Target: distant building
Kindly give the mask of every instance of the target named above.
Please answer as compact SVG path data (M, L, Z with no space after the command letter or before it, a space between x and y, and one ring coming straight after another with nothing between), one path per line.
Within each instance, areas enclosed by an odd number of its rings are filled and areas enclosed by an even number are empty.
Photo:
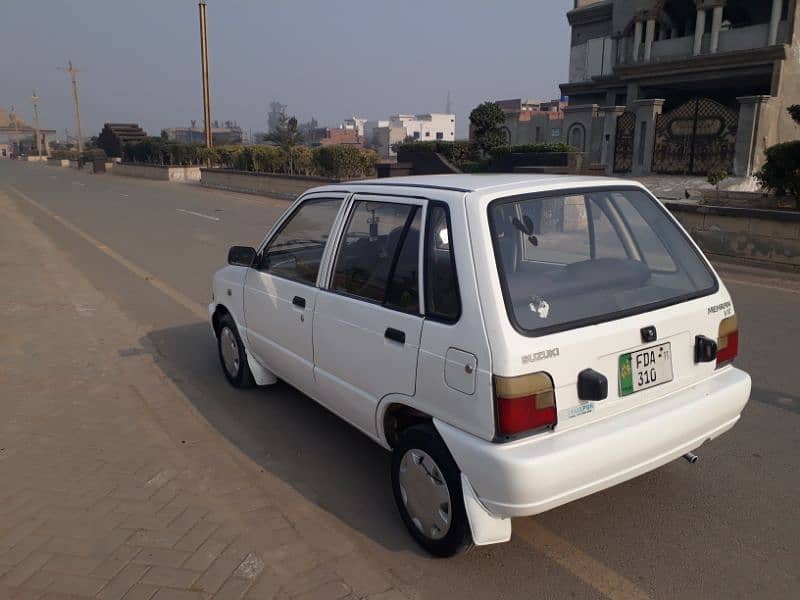
M319 127L304 134L303 144L310 146L322 146L342 144L358 146L363 146L364 139L358 133L355 129Z
M555 100L545 101L517 98L496 101L505 115L505 123L503 127L507 143L511 145L555 142L562 141L564 112L567 105L566 100ZM470 127L470 139L473 139L472 127Z
M319 145L325 146L330 145L344 144L358 146L363 146L363 137L359 134L357 129L335 128L329 128L325 137L319 140Z
M35 153L37 150L35 130L15 112L8 113L0 107L0 154L0 158L9 158L15 155L27 153ZM42 152L43 156L49 153L50 139L55 136L55 130L39 128Z
M364 137L364 127L368 120L369 119L356 117L350 117L352 118L345 119L342 125L342 129L352 130L356 131L359 137Z
M275 132L279 124L286 114L287 105L273 100L270 104L270 109L267 116L268 126L267 135Z
M232 121L225 121L222 126L215 120L212 130L212 143L215 145L234 145L241 144L243 140L243 132L236 122ZM203 127L197 127L194 123L189 127L177 127L163 129L162 133L168 140L188 143L205 144L205 135Z
M133 142L140 141L148 136L136 123L106 123L103 129L97 139L97 147L105 151L107 157L122 157L124 145L129 142Z
M428 114L408 115L394 115L390 117L390 126L402 126L406 129L408 137L418 140L427 141L435 140L444 141L455 141L455 115L451 114L433 113Z
M567 101L558 99L544 102L540 100L523 99L517 98L496 101L505 114L510 115L521 121L527 121L538 115L544 115L548 118L553 120L558 119L563 119L565 109L567 105Z
M748 176L761 166L766 147L797 138L798 129L784 108L800 102L800 4L795 0L575 0L574 9L566 13L571 30L569 81L561 85L562 94L570 97L565 119L565 139L614 172L705 175L711 170L721 169L739 176Z
M368 120L363 123L364 138L369 146L376 149L382 158L390 158L397 156L392 147L408 138L423 141L455 141L455 114L429 113L415 115L403 114L392 115L388 120Z

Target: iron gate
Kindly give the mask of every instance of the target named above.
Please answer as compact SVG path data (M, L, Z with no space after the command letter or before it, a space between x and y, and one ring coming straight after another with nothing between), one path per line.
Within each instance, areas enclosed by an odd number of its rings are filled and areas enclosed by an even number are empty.
M616 127L616 132L614 152L614 172L619 173L628 173L632 170L633 162L633 156L636 121L636 116L634 112L627 111L618 116Z
M655 173L674 174L705 175L715 169L723 169L730 173L733 169L736 135L738 127L738 112L710 99L703 98L689 101L673 111L658 116L656 123L654 155L652 168Z

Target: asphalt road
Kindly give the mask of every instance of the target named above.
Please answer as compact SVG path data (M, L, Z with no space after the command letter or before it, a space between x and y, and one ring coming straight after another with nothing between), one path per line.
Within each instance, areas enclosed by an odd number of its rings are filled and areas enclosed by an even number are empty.
M141 348L155 354L161 367L218 431L254 460L333 515L346 533L384 567L398 586L423 598L800 598L800 386L797 382L800 294L800 281L782 274L728 267L720 269L732 292L741 326L742 350L738 365L752 373L756 389L740 423L730 433L702 447L696 466L680 460L634 480L536 517L514 520L514 537L509 544L480 548L452 560L434 560L418 551L404 530L391 498L388 454L303 395L284 385L243 392L230 389L220 372L208 323L199 318L209 298L211 273L223 263L230 244L257 244L288 202L209 190L193 186L136 180L27 163L0 161L0 190L14 198L25 213L64 250L89 279L142 327Z

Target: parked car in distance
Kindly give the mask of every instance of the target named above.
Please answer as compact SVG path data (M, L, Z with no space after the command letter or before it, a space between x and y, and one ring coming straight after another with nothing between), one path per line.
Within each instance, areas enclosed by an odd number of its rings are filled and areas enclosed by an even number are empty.
M446 175L344 183L312 189L292 204L257 248L232 247L228 265L215 274L209 311L225 377L236 387L285 380L392 452L391 479L398 510L412 537L433 555L450 556L471 546L508 541L512 518L537 514L641 475L689 453L733 427L750 396L751 377L731 365L738 352L738 325L730 294L696 245L656 198L636 182L606 178L508 175Z

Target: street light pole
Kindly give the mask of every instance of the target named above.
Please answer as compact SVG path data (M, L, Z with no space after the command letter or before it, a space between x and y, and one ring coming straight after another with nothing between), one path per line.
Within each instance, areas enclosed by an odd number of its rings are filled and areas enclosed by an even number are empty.
M205 145L209 150L212 146L213 141L212 134L209 76L208 49L206 18L206 4L205 0L200 0L199 8L201 46L202 83L203 89L204 119L204 129Z
M41 139L39 120L38 105L39 97L34 89L31 99L33 103L34 111L34 123L36 134L37 151L40 160L42 156Z

